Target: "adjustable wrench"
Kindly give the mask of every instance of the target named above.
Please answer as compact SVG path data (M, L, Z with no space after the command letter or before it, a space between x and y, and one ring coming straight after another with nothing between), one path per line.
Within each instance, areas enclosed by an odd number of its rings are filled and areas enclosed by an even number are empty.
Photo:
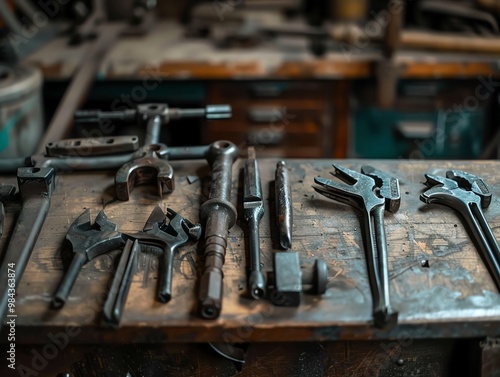
M200 224L193 224L171 209L167 209L167 215L157 205L148 219L143 231L135 234L125 234L128 239L122 254L103 312L105 320L110 323L118 324L126 301L133 273L133 268L139 248L138 241L143 245L157 246L159 240L163 241L163 250L161 250L161 262L158 291L158 299L164 303L170 301L172 294L173 260L175 252L178 248L190 242L197 242L201 236L202 230Z
M90 211L86 210L71 225L66 238L72 245L74 255L70 266L60 283L52 302L54 308L59 308L64 305L75 282L79 272L85 263L103 254L124 247L117 271L112 284L112 288L105 305L104 315L105 319L111 322L118 322L125 302L133 269L134 260L139 248L133 241L161 248L163 261L163 266L158 291L158 296L161 302L168 302L171 297L172 262L174 250L190 241L197 241L201 235L201 226L190 222L170 209L165 214L157 205L148 219L143 231L133 234L120 233L115 224L109 221L103 211L99 212L93 225L90 220ZM168 224L166 218L170 219Z
M362 214L362 226L369 281L373 298L373 314L375 327L383 327L397 322L398 313L391 308L390 299L389 279L387 255L387 247L383 217L384 217L384 208L393 212L399 208L400 200L399 181L381 171L368 166L362 166L362 174L338 165L334 164L335 172L331 174L348 184L344 184L320 177L315 177L315 183L322 187L312 187L320 194L334 200L357 208Z
M500 291L500 249L497 241L483 213L482 208L486 208L490 205L492 196L491 192L485 182L479 177L469 173L456 170L451 170L446 172L446 177L428 174L425 175L426 179L425 185L430 188L420 195L420 200L425 203L430 204L441 204L456 210L462 217L465 223L469 228L473 236L494 281Z

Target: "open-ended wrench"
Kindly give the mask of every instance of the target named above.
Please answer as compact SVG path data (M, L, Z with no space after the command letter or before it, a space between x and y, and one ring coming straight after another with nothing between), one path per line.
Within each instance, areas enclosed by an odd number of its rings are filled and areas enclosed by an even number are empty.
M446 177L428 174L425 175L426 179L425 185L430 188L420 195L420 200L425 203L430 204L441 204L456 210L461 216L466 225L469 229L497 287L500 291L500 249L497 241L483 213L482 208L486 208L490 205L492 196L490 191L484 180L479 177L469 173L456 170L451 170L446 172Z
M387 247L383 217L384 217L384 208L395 213L399 207L400 201L399 181L381 171L368 166L362 166L362 174L338 165L334 164L335 172L331 174L348 184L345 184L319 177L315 177L315 183L322 187L313 187L320 194L334 200L357 208L362 214L362 226L369 281L373 298L373 314L375 326L382 327L396 323L398 314L391 308L390 299Z

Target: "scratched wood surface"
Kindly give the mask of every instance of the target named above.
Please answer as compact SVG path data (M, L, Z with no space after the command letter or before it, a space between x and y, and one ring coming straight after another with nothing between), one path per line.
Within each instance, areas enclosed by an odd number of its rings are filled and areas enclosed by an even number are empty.
M481 176L488 182L494 195L493 204L484 212L496 237L500 240L500 189L499 162L391 161L369 161L351 160L337 161L347 167L357 169L367 163L389 172L401 179L402 203L399 212L385 216L388 246L392 305L399 313L399 324L390 330L376 330L371 325L371 299L358 217L353 209L317 195L311 188L315 175L329 176L332 160L290 160L294 215L293 250L300 252L303 264L311 266L315 258L325 258L331 277L327 292L321 297L304 295L300 308L276 308L268 302L250 300L246 293L245 225L241 218L241 186L240 175L244 160L237 160L233 170L233 203L238 204L239 219L230 232L224 274L224 298L222 316L214 322L198 318L197 295L202 263L199 253L202 243L183 247L175 258L172 300L166 305L155 300L159 261L150 255L140 255L119 330L101 324L101 311L117 260L118 251L99 257L84 266L65 306L60 310L50 309L51 298L63 274L63 240L71 222L88 207L93 219L103 207L108 217L123 231L140 231L154 206L170 207L197 223L200 204L206 199L209 171L205 161L173 162L177 189L170 195L158 200L153 185L135 188L129 202L113 201L113 172L81 172L58 176L50 212L17 292L17 342L46 342L48 332L65 331L66 325L78 326L73 342L189 342L222 341L232 342L271 341L384 339L402 336L419 338L476 337L500 334L500 296L486 268L456 213L442 206L426 205L419 201L424 172L443 173L448 169L462 169ZM275 231L270 222L269 185L274 179L275 159L261 159L260 169L266 204L266 213L260 227L263 269L270 269ZM6 204L7 220L0 247L5 250L6 242L19 208L18 204ZM2 177L3 184L15 182L15 177ZM189 184L187 175L201 178ZM420 266L423 259L430 261L428 268Z

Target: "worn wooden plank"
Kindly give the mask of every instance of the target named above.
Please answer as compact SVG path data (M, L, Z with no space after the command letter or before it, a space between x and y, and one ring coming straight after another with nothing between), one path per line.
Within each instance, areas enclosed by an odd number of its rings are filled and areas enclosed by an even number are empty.
M197 314L196 299L201 260L197 250L201 244L183 247L176 259L172 301L166 305L155 301L158 261L149 255L140 255L119 331L103 327L100 322L103 302L113 274L116 252L96 259L84 267L64 308L58 311L50 309L49 303L63 272L61 253L63 239L70 224L85 208L90 208L94 217L104 205L107 216L123 231L133 232L141 229L154 206L171 207L192 221L198 221L198 208L206 198L209 169L204 161L172 163L176 174L176 191L159 201L153 186L137 187L129 202L113 202L113 172L81 172L57 176L57 186L50 212L18 290L17 301L18 325L18 342L46 342L48 332L65 331L65 325L79 326L74 342L175 341L197 342L210 341L242 341L380 339L396 337L403 333L416 338L500 335L500 296L480 257L458 217L453 211L441 206L427 206L419 201L424 172L443 173L450 168L461 169L483 176L496 196L500 191L499 162L368 161L372 165L390 172L401 179L402 205L396 214L386 216L392 303L400 313L399 326L384 332L370 327L371 301L358 217L352 209L314 194L311 186L315 175L329 176L332 160L290 160L294 206L294 230L293 249L300 252L304 264L311 265L316 257L326 258L332 278L323 297L304 296L300 308L278 308L265 301L256 302L246 297L245 250L244 223L240 218L230 233L225 267L223 312L217 321L200 320ZM261 224L261 246L264 268L270 269L273 244L269 213L269 184L274 178L275 160L259 160L267 212ZM485 214L496 236L500 240L500 201L495 197ZM233 203L240 202L242 187L239 181L241 160L234 165ZM1 244L3 250L18 206L7 205L7 224ZM338 161L347 167L358 169L365 161ZM199 175L202 179L189 185L186 175ZM430 268L420 267L421 259L429 260ZM14 177L4 177L1 181L7 184L15 181Z

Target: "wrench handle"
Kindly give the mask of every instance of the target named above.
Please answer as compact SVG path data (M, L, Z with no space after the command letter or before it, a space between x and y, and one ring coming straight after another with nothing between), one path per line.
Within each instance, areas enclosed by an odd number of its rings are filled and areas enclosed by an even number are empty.
M477 203L469 203L466 209L468 213L463 215L465 220L469 226L486 263L490 271L490 273L498 289L500 290L500 257L498 251L498 245L482 212Z
M377 267L376 252L376 246L377 244L375 236L372 217L372 213L366 209L362 211L362 227L367 267L368 277L371 290L372 291L374 312L379 309L382 293L380 287L380 280Z
M160 272L160 277L158 289L158 298L162 303L166 303L170 301L172 297L172 290L173 268L173 263L174 253L177 248L176 246L172 247L168 246L170 247L165 248L163 255L161 259L162 265L162 269Z
M489 244L492 251L492 254L498 265L500 265L500 248L498 243L492 231L492 230L484 216L484 214L481 208L477 206L473 206L471 209L480 226L483 233L485 237Z
M120 321L122 312L126 302L132 279L136 257L140 249L139 244L137 240L133 241L129 239L126 244L122 252L118 266L103 311L105 321L114 324L118 325Z
M384 221L384 206L378 206L373 210L373 214L377 251L378 274L380 281L380 291L381 300L380 307L390 311L390 296L389 283L388 260L387 244Z
M52 304L54 308L61 308L65 303L83 265L87 262L87 258L85 254L77 252L75 253L69 268L61 281L57 290L53 298Z

